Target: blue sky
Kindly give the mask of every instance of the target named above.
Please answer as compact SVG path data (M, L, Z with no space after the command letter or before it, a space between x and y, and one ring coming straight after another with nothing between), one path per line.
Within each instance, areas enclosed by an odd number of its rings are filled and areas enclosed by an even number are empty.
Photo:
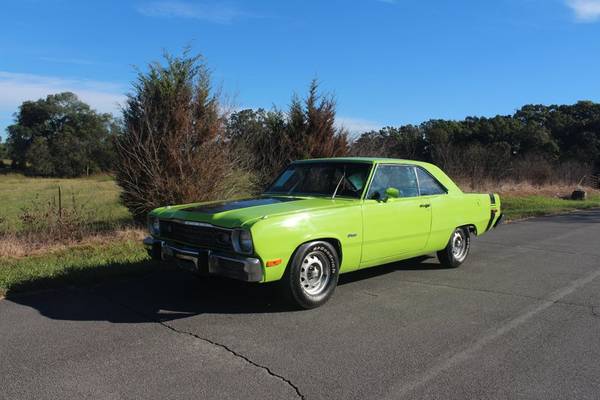
M187 44L205 56L215 79L238 108L288 106L292 92L305 93L310 79L318 77L324 90L335 92L340 122L353 131L424 121L431 118L459 119L469 115L509 114L525 103L572 103L581 99L600 101L600 0L359 0L351 1L301 0L207 1L186 0L130 1L3 0L0 18L0 133L12 120L12 115L23 100L40 98L47 94L70 89L101 112L116 112L135 75L135 65L143 69L148 62L159 59L164 49L178 54Z

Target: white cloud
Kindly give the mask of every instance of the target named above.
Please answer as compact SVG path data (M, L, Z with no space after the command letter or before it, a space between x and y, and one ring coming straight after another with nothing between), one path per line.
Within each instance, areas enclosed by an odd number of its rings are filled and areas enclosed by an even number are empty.
M110 112L114 113L119 111L119 106L125 102L125 97L121 86L113 83L79 79L75 79L0 71L0 113L15 112L23 101L44 98L49 94L69 91L75 93L83 101L87 103L93 108L101 112Z
M340 127L347 129L352 137L359 135L362 133L373 130L378 130L383 127L383 124L376 122L364 119L348 117L338 116L336 119L336 124Z
M244 17L255 17L253 15L243 11L233 5L225 3L210 4L206 3L191 3L174 0L169 0L165 1L157 1L146 3L138 7L137 11L143 15L154 17L174 17L203 20L215 23L228 24L236 19Z
M600 17L600 0L566 0L567 4L575 13L577 20L584 22L590 22L598 20Z

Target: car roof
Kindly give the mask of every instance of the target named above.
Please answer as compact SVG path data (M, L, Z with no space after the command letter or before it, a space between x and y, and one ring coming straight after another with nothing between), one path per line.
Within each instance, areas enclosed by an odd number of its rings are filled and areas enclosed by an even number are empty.
M462 193L459 187L438 167L430 163L413 160L388 158L374 157L336 157L334 158L322 158L299 160L292 163L293 164L307 163L316 162L337 162L360 163L365 163L373 165L384 164L399 164L419 166L424 168L440 182L441 182L450 193Z
M325 162L343 162L372 163L383 163L406 164L412 164L423 165L428 164L423 162L413 160L401 159L390 158L374 157L334 157L330 158L319 158L300 160L294 161L294 163Z

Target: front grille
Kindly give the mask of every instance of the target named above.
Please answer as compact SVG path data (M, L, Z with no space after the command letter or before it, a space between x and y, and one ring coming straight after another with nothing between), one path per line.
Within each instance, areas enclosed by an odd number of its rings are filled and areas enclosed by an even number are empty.
M227 229L209 226L200 225L196 225L189 223L174 221L160 220L160 234L163 239L170 240L203 248L226 250L233 250L231 242L231 231Z

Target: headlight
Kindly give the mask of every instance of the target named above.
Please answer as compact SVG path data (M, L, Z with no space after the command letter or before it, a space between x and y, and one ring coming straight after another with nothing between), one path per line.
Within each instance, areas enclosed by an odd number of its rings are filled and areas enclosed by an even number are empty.
M241 253L248 254L252 254L253 250L253 244L251 235L249 231L240 229L235 229L232 234L232 241L235 251Z
M160 235L160 222L158 218L156 217L149 217L148 224L148 228L151 235L156 235L156 236Z

